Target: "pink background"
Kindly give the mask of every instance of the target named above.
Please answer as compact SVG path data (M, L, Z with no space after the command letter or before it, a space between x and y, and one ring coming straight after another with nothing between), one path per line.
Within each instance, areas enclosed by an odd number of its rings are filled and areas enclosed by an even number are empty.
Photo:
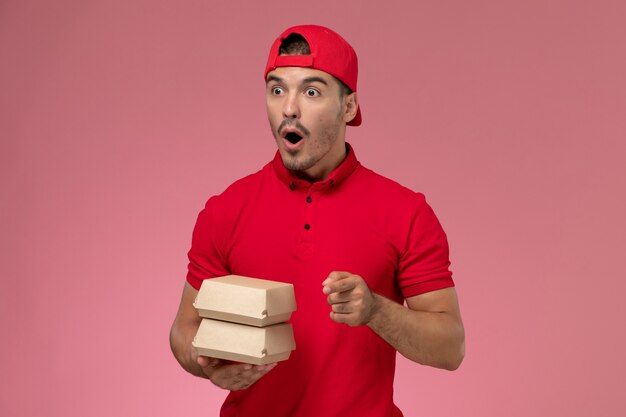
M0 416L215 416L225 394L207 382L184 374L169 352L168 333L183 284L191 230L204 201L238 178L261 167L275 152L265 117L262 74L269 45L282 28L299 23L320 23L336 29L353 44L361 60L359 87L364 126L349 129L348 136L363 164L426 194L448 233L467 334L467 357L460 370L453 373L421 367L400 358L395 399L407 416L626 416L624 401L626 205L626 8L624 1L326 1L307 2L249 1L60 0L55 2L0 0Z

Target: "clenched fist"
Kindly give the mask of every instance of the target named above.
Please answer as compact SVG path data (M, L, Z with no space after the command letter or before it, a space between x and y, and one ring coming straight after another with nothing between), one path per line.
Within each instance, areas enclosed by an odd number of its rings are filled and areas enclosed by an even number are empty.
M353 326L363 325L368 323L376 313L379 307L377 295L371 291L362 277L346 272L333 271L323 282L323 293L327 295L327 302L331 307L331 311L330 315L331 319L339 323L343 323Z

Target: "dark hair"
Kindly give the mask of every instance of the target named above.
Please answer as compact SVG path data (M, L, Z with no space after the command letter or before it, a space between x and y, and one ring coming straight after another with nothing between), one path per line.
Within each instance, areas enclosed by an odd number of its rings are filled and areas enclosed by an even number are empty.
M282 41L279 51L279 55L310 55L310 48L308 43L303 36L296 33L292 33L286 38Z
M296 33L292 33L284 39L279 48L279 55L310 55L311 53L309 44L303 36ZM333 77L339 82L341 97L345 97L353 92L347 85L337 78Z

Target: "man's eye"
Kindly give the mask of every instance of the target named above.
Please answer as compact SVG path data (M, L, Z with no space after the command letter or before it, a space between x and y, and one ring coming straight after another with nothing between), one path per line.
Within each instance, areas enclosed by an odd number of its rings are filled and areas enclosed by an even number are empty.
M283 93L283 89L280 87L276 87L272 88L272 94L275 95L281 95Z
M316 90L312 88L310 88L305 91L305 94L310 97L316 97L320 95L320 93Z

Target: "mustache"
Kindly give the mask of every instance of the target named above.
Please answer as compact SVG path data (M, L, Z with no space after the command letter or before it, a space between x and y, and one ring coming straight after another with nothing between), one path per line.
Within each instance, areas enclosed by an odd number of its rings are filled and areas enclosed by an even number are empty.
M310 135L310 131L305 127L297 120L291 119L284 119L280 124L277 129L277 133L280 134L280 133L284 128L289 127L294 127L307 136Z

